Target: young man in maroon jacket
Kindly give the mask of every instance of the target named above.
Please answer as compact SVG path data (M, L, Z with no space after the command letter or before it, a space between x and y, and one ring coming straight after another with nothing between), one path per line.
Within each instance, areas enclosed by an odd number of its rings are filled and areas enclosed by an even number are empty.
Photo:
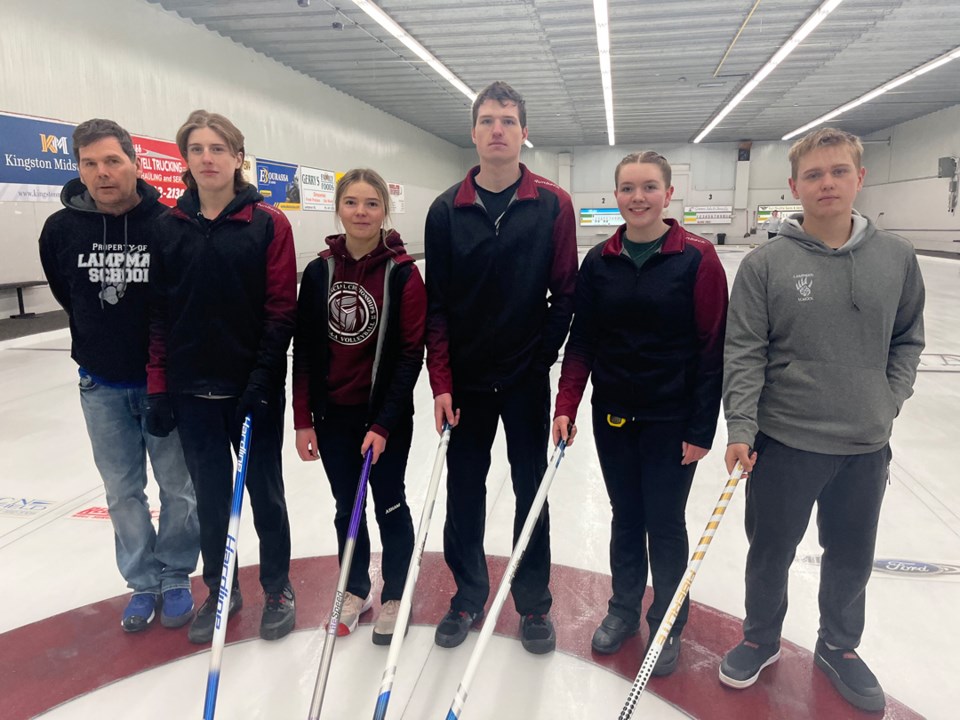
M566 336L572 314L577 261L574 213L569 195L557 185L530 172L518 159L527 134L525 104L521 96L506 83L495 82L482 91L474 103L472 137L481 162L462 180L437 198L429 211L425 233L428 301L427 324L428 369L435 398L435 414L438 433L444 420L456 427L448 449L447 512L444 534L444 555L458 585L449 610L436 629L435 643L443 647L457 647L481 615L490 590L484 551L485 483L498 422L503 421L516 503L514 543L523 525L547 465L546 454L550 422L549 371ZM555 633L549 615L552 599L549 589L550 558L548 509L545 505L512 585L524 649L543 654L555 649Z

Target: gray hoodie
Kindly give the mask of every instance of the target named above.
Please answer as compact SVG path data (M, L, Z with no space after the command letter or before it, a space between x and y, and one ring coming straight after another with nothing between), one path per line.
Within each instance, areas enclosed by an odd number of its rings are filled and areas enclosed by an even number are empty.
M758 430L791 447L811 452L839 455L865 454L882 448L889 439L893 420L912 391L924 339L923 322L924 286L914 250L909 241L880 229L855 211L851 238L836 251L803 231L800 213L783 221L779 235L745 257L732 288L726 334L723 396L729 443L752 444Z

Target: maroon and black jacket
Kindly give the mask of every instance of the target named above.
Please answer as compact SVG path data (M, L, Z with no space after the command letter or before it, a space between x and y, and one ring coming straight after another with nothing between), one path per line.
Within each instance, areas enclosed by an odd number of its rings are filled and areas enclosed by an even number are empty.
M282 212L263 202L262 196L248 184L213 222L199 219L199 199L195 191L186 192L175 207L156 221L158 239L151 266L151 304L150 357L147 369L147 393L167 392L214 396L237 396L250 384L271 393L280 390L285 382L287 362L286 353L296 324L296 259L291 225Z
M564 355L555 416L565 415L574 420L589 375L593 384L592 404L603 413L638 421L680 420L688 423L685 441L709 449L715 433L721 399L723 350L728 295L725 274L715 250L709 242L687 231L674 220L664 219L671 227L659 252L638 269L629 256L622 254L624 225L612 237L592 248L582 263L577 283L574 321Z
M521 164L521 179L514 197L496 226L479 199L473 179L480 167L473 168L462 182L448 189L434 201L427 216L425 234L428 303L427 322L427 363L434 395L452 392L454 388L473 391L496 391L521 381L527 372L546 374L556 359L569 328L577 268L576 223L570 196L553 182L534 174Z
M407 254L398 232L390 230L381 243L365 257L355 260L347 253L344 234L327 237L328 248L307 266L302 277L298 305L297 327L294 342L293 377L294 424L296 429L315 427L324 416L328 403L347 406L367 405L369 428L387 439L399 421L413 416L413 393L423 362L426 295L424 284L412 257Z

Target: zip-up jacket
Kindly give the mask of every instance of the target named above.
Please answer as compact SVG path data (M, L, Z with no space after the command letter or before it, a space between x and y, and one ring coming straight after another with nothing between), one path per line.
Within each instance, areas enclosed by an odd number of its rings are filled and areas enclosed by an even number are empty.
M570 325L577 265L575 218L569 195L552 182L534 174L521 164L521 181L498 225L489 217L473 183L480 166L471 169L465 180L444 192L432 204L425 225L427 303L427 363L434 396L457 389L495 391L519 382L528 371L545 374L556 360Z
M890 436L893 420L912 391L924 342L923 316L924 287L914 248L906 239L878 229L872 222L854 212L851 239L835 250L803 231L803 215L795 215L781 223L779 235L744 257L732 289L725 352L724 402L729 442L752 445L758 430L793 448L816 453L836 455L866 454L883 448Z
M728 300L725 274L712 243L689 232L672 219L664 219L671 226L659 252L639 268L623 250L624 224L612 237L592 248L582 263L577 283L574 321L565 351L555 413L574 419L588 379L592 373L593 389L592 404L604 413L632 420L647 421L679 420L687 423L685 441L709 449L715 433L721 397L724 330Z
M68 314L71 333L71 357L85 370L102 382L120 385L141 385L145 382L149 326L148 289L156 247L152 230L155 222L165 209L158 201L159 192L141 179L136 182L140 202L126 213L116 216L100 212L80 178L75 178L64 186L60 198L64 208L46 219L39 241L41 262L53 295Z
M150 361L148 367L148 393L167 392L216 396L241 395L248 385L271 393L282 389L286 374L286 353L294 330L296 307L296 262L291 226L282 212L263 202L259 193L248 184L213 222L201 221L199 199L195 190L184 194L173 209L158 220L156 230L162 241L151 279Z
M324 417L327 404L369 406L368 425L386 439L400 420L413 416L413 391L423 363L426 293L424 284L413 259L406 252L399 234L391 230L370 254L355 261L347 251L344 234L327 237L328 248L306 267L301 281L293 358L293 394L294 424L297 429L313 427Z

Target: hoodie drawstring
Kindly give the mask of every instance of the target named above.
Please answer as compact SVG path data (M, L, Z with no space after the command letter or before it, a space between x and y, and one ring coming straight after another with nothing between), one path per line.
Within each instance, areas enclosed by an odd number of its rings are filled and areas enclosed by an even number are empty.
M853 306L856 310L861 311L856 301L855 290L856 280L854 252L851 252L846 254L850 260L850 283L851 301Z

